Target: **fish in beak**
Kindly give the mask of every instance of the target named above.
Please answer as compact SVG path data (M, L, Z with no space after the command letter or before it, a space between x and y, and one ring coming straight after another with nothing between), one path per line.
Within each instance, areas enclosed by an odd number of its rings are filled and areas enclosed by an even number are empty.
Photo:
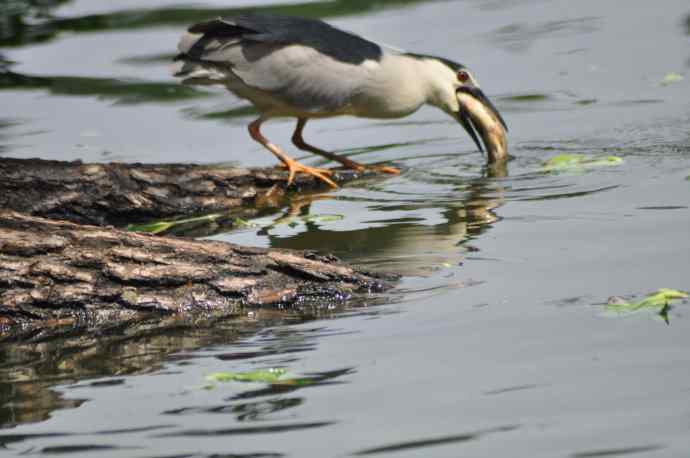
M457 89L456 94L460 108L456 115L459 122L474 141L480 151L484 151L477 134L481 137L487 152L489 163L504 161L508 158L506 133L508 129L504 120L494 105L478 87L464 86Z

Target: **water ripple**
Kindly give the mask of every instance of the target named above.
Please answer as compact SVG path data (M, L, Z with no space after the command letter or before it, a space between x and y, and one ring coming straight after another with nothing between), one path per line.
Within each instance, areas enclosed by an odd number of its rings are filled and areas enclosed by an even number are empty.
M301 430L321 428L334 425L339 422L333 421L323 421L321 422L297 423L289 424L248 427L223 428L219 429L207 429L185 430L153 436L158 438L175 437L194 437L217 436L240 435L269 434L274 434Z
M354 456L362 456L386 453L404 451L429 447L477 440L489 434L514 431L520 426L512 425L483 430L475 432L448 436L417 440L370 448L359 451L352 454Z

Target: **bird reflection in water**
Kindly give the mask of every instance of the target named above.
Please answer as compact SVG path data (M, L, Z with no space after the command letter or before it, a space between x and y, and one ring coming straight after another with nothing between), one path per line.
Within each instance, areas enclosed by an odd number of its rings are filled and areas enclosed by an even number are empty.
M494 211L503 204L504 188L500 179L507 176L507 167L505 163L487 165L481 177L472 179L443 176L444 182L456 181L455 192L462 192L460 199L451 201L445 195L442 203L425 200L376 202L378 210L385 211L430 209L439 211L441 222L430 224L425 221L410 218L382 221L352 230L333 230L331 225L320 226L317 218L309 218L313 202L339 198L334 194L300 195L272 225L263 228L260 232L268 237L272 248L311 249L321 252L329 252L346 261L365 265L373 270L392 271L405 275L427 275L440 268L461 264L467 252L472 250L465 243L483 233L500 219ZM305 223L300 231L291 235L276 235L279 224L299 219Z

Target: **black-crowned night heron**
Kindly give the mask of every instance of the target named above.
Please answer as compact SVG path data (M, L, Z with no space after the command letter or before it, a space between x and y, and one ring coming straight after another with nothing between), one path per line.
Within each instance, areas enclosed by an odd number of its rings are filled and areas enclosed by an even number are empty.
M476 80L465 66L443 58L405 52L387 48L317 20L266 14L245 14L232 17L215 19L191 26L181 40L177 59L184 63L175 76L184 77L183 84L222 84L239 97L249 100L262 114L248 126L250 135L278 158L289 169L288 185L297 172L312 174L335 188L335 184L329 177L331 171L305 166L293 160L263 136L259 128L268 119L278 117L296 117L298 122L291 141L300 149L320 155L360 171L366 167L343 156L322 150L305 142L302 135L307 119L349 115L367 118L389 119L407 116L426 104L438 107L459 121L481 151L481 146L476 131L482 137L490 162L505 160L507 156L505 135L506 125L497 110L481 90ZM396 168L380 167L383 172L398 173Z

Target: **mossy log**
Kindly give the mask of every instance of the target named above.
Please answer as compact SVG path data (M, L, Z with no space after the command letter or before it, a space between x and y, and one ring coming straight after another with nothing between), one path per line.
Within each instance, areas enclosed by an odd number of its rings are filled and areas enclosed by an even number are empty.
M199 316L231 315L246 312L247 308L268 306L287 307L325 306L346 301L354 295L378 292L390 287L388 281L377 274L367 273L341 263L335 258L305 251L248 248L222 242L193 240L173 237L162 237L110 228L82 225L21 214L10 210L0 210L0 335L19 329L27 330L51 327L91 328L150 317L151 314Z
M253 216L259 207L278 203L288 190L286 185L287 173L277 168L245 168L216 165L172 164L128 164L122 163L90 164L32 159L20 159L0 158L0 207L35 216L69 221L82 224L123 226L129 224L182 216L205 214L245 208L246 212L238 212L238 216ZM311 176L298 174L289 190L302 191L321 191L329 189L323 182ZM340 184L362 177L361 173L349 170L334 170L333 180Z

